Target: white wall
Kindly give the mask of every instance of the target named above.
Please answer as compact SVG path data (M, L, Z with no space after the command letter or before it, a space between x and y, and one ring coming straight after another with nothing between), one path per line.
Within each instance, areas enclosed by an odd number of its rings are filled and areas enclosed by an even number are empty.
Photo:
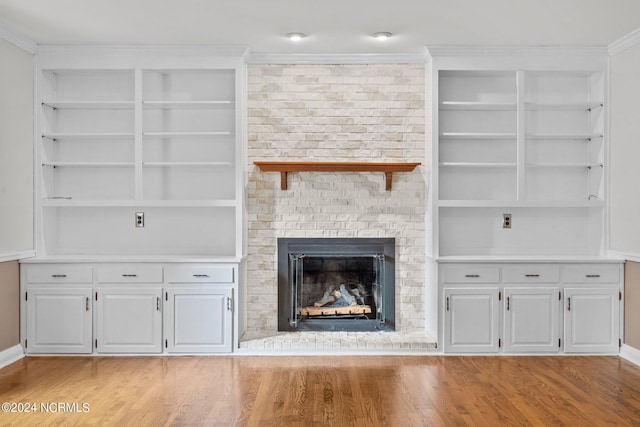
M627 257L640 259L640 43L613 55L610 61L610 202L610 249Z
M15 259L28 255L33 251L33 98L33 55L14 45L0 38L0 261Z

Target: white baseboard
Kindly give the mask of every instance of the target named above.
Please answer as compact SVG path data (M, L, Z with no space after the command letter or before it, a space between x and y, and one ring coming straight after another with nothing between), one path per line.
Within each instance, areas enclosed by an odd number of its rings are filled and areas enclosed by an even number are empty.
M22 346L18 344L5 350L0 353L0 369L23 358L24 354Z
M623 346L621 347L619 355L623 358L639 366L640 366L640 350L630 346L623 344Z

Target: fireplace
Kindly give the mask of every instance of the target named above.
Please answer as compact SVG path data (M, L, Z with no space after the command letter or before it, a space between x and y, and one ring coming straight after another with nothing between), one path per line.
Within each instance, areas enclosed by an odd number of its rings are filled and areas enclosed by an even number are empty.
M279 238L278 243L278 331L389 331L395 329L395 238Z

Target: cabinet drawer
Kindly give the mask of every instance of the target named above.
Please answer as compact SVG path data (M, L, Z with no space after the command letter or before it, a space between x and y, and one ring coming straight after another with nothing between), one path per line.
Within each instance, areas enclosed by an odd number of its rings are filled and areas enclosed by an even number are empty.
M468 265L470 266L447 266L444 270L444 283L499 283L499 267L479 266Z
M555 283L559 282L560 276L560 270L558 265L538 264L525 264L521 265L505 266L503 270L503 281L506 283Z
M92 283L92 267L88 265L62 264L45 264L43 265L30 265L26 267L26 278L29 283Z
M225 265L223 266L184 266L168 267L166 273L167 281L171 283L196 283L200 282L213 283L234 283L234 267L229 265Z
M117 265L101 266L97 267L97 282L102 283L161 283L163 280L163 272L162 267L153 265L125 264Z
M620 281L620 266L617 264L577 264L575 265L566 265L563 269L563 280L567 283L616 283Z

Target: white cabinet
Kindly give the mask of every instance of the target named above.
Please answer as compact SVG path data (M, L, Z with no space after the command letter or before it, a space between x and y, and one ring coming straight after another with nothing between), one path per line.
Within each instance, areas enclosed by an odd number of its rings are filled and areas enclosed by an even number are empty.
M235 305L234 284L238 270L231 265L194 265L173 266L166 270L166 281L172 285L165 293L165 346L167 351L172 353L231 352L234 340L233 332Z
M472 352L488 353L497 352L499 348L499 290L495 288L464 288L460 289L445 289L444 293L445 299L445 352Z
M244 50L204 48L162 49L96 47L90 51L76 47L44 46L38 50L37 86L38 93L36 153L38 168L36 175L38 256L95 257L119 255L185 257L241 257L243 235L245 132ZM137 213L145 218L138 224Z
M162 288L100 288L95 291L95 299L97 303L96 312L96 348L99 353L162 353L162 304L161 300Z
M448 353L559 353L594 353L617 354L621 329L620 306L622 287L622 262L614 261L601 263L574 262L540 263L448 262L439 264L439 287L443 300L441 315L441 332L444 343L444 351Z
M50 287L34 287L25 292L25 304L22 311L26 317L26 332L23 329L25 350L28 353L92 353L92 318L91 287L82 287L66 288L55 284Z
M165 300L166 350L171 353L197 353L232 352L233 291L228 287L212 287L208 286L195 288L177 288L166 291Z
M211 262L91 262L81 263L49 262L33 259L23 261L21 267L21 340L27 354L44 353L93 353L102 354L231 353L238 345L238 338L244 331L239 323L239 271L241 264L227 261Z
M559 310L561 303L561 293L559 288L504 288L504 306L505 310L504 325L504 346L506 352L544 352L549 353L558 352L561 348L559 324Z
M617 352L619 347L620 331L620 293L619 289L605 288L566 288L565 293L565 324L564 331L565 351L573 353L577 352L586 353Z

